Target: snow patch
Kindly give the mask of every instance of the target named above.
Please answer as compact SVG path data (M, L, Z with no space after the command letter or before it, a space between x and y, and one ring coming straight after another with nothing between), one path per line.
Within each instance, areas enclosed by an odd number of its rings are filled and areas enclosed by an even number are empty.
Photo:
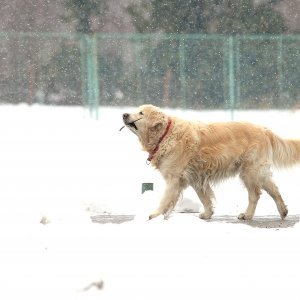
M190 210L197 211L203 209L193 190L186 190L174 213L166 220L162 217L148 221L148 216L157 206L164 187L162 177L145 163L147 155L141 151L136 137L126 130L118 131L122 124L122 114L126 108L100 108L99 121L90 120L82 108L34 106L1 106L0 115L0 238L1 242L0 257L0 299L94 299L113 300L121 298L128 299L221 299L292 298L299 294L300 239L300 223L289 229L258 229L239 223L207 222L200 219L198 213L182 214L177 212ZM299 137L300 120L298 112L279 111L241 112L234 114L237 119L265 125L281 135ZM247 197L238 180L230 180L215 187L217 215L236 215L247 207ZM274 177L289 208L289 212L294 215L300 213L299 186L300 171L298 167L287 171L275 172ZM102 212L136 214L136 220L119 225L111 224L92 224L87 214L94 215ZM207 121L230 120L230 114L226 112L206 112L176 110L176 114L188 119ZM263 193L257 208L257 215L271 215L278 214L273 200ZM142 182L154 182L154 192L141 193ZM46 225L39 223L42 218L50 222Z

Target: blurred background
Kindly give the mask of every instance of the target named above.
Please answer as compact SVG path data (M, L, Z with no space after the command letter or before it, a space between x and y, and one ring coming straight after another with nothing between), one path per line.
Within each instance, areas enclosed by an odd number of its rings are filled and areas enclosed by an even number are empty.
M196 109L258 109L281 108L296 109L300 107L300 33L300 0L294 0L91 0L2 0L0 12L0 103L18 103L56 105L85 105L96 111L99 106L135 106L144 103L151 103L162 106Z

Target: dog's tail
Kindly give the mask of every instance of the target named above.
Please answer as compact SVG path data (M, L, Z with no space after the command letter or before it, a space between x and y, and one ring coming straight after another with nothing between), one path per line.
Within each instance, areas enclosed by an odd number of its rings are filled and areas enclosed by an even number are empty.
M273 162L275 166L280 168L284 167L288 167L298 163L300 163L300 138L299 140L295 139L283 139L271 132L269 130L268 133L272 147L273 151Z

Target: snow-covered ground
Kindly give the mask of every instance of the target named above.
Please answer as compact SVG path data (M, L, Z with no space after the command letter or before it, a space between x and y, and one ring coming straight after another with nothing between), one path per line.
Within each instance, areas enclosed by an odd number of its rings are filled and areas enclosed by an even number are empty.
M119 131L122 124L121 115L133 108L101 108L98 121L91 119L86 111L81 108L30 106L0 106L0 299L143 299L261 299L298 298L300 291L300 223L291 228L265 229L248 227L241 223L205 222L192 215L175 213L167 220L159 218L146 222L148 213L159 199L165 184L159 174L146 164L147 154L142 152L135 136L127 130ZM283 137L300 137L300 111L250 111L246 112L235 112L234 119L248 121L267 126ZM216 215L238 215L247 206L247 194L238 179L232 179L215 187L216 199ZM300 170L299 166L289 170L275 171L274 177L289 208L289 214L295 215L300 213L299 186ZM194 111L170 110L170 113L189 119L198 119L205 122L230 120L230 113L221 111ZM112 213L138 214L134 221L118 225L112 224L91 224L90 216L105 212ZM278 215L275 203L263 193L255 215ZM183 195L194 209L202 209L193 191L189 189ZM141 182L154 182L154 191L141 195ZM104 283L102 289L96 288ZM39 223L43 219L46 225Z

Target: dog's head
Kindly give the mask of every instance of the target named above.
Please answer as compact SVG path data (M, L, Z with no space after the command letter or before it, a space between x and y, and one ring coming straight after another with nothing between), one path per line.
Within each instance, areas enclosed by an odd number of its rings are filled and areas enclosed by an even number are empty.
M147 150L155 145L161 136L167 125L168 121L168 116L162 112L159 108L152 105L141 105L135 112L131 113L123 113L123 121L126 127L130 129L134 134L136 134L144 147L146 151Z

